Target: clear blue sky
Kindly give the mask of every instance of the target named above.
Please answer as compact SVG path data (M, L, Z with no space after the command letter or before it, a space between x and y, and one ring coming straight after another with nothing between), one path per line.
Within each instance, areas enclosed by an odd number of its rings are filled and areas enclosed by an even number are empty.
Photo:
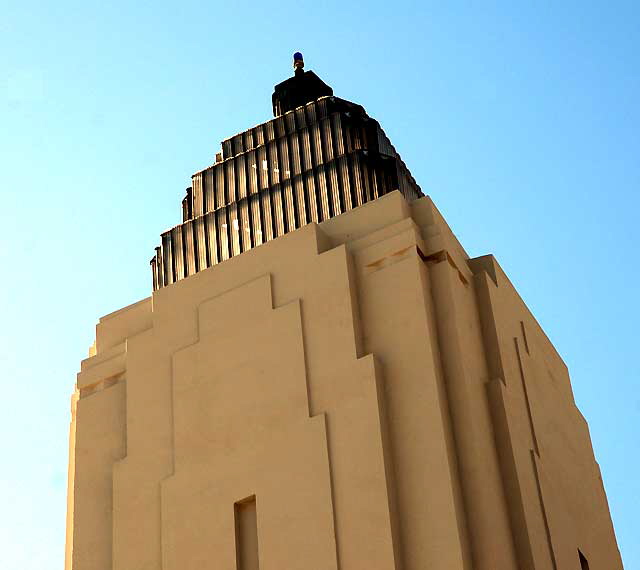
M63 558L69 401L80 359L86 356L98 317L151 294L149 262L161 231L180 221L180 200L193 172L210 164L223 138L270 118L271 86L290 75L291 53L302 50L307 64L334 88L336 95L359 102L380 121L425 192L431 195L471 255L494 253L566 361L571 371L576 401L588 421L627 570L640 567L640 544L637 533L640 487L638 362L638 237L640 162L640 5L637 1L371 2L245 2L47 2L0 0L0 332L0 539L1 567L11 570L62 568Z

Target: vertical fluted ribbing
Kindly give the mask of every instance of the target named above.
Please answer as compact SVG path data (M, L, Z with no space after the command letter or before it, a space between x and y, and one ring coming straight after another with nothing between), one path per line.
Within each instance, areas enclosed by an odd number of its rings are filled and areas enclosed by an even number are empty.
M312 222L324 221L397 189L410 201L422 195L420 189L377 122L365 115L363 107L332 97L313 102L223 141L223 160L194 175L182 210L190 215L182 224L162 234L161 244L151 262L154 291Z

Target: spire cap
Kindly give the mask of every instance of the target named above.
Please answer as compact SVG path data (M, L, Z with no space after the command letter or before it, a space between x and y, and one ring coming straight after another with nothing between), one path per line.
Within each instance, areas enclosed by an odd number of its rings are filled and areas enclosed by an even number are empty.
M312 101L324 96L332 96L333 92L332 88L326 84L312 71L304 71L304 60L301 52L295 52L293 55L293 65L295 72L294 76L280 83L274 87L274 92L272 96L272 103L274 116L278 116Z

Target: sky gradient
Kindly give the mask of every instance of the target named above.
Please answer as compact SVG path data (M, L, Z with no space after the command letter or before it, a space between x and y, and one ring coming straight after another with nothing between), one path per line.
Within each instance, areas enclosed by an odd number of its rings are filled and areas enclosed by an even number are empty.
M192 173L212 163L222 139L270 118L272 85L291 75L291 53L302 50L306 65L332 86L336 95L362 104L382 125L425 193L431 196L470 255L494 254L568 365L577 404L588 421L626 569L640 568L637 516L640 509L640 395L638 391L638 224L640 168L640 3L618 1L426 2L322 2L271 3L199 2L49 2L0 0L0 229L4 235L0 247L0 434L0 549L3 569L63 568L70 396L81 359L87 356L97 318L151 294L149 261L162 231L180 222L180 203Z

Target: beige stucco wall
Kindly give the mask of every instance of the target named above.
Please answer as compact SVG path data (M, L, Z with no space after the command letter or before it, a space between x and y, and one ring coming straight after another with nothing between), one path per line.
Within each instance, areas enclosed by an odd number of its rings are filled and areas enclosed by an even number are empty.
M312 224L163 289L151 297L99 320L92 356L83 362L72 401L66 569L80 570L236 570L236 526L234 505L255 496L259 562L261 570L521 569L580 570L579 548L593 568L622 569L598 468L592 452L587 425L574 403L566 367L492 256L470 260L428 197L409 204L397 192L319 225Z

